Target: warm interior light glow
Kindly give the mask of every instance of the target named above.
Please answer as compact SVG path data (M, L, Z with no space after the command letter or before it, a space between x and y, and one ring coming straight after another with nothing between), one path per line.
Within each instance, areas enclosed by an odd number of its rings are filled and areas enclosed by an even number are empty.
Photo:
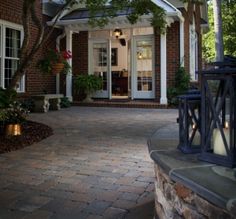
M138 52L138 59L142 59L143 57L141 52Z
M228 129L229 127L229 122L227 120L225 123L225 128Z
M193 122L192 129L196 129L196 124L194 123Z

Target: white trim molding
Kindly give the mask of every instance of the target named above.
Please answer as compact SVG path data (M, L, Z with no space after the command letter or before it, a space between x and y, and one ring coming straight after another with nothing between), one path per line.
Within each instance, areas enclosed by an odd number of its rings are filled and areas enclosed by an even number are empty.
M184 58L185 54L184 49L184 36L185 38L184 33L184 19L180 19L180 43L179 41L180 45L180 66L183 67L184 67Z
M71 70L68 74L67 72L66 79L66 96L71 102L73 98L72 95L72 72ZM65 30L66 34L66 50L68 50L72 52L72 36L73 32L70 30L65 29L67 30ZM68 63L72 68L72 59L68 59Z
M20 32L20 38L21 42L20 43L22 44L24 36L23 27L23 26L18 24L3 20L0 19L0 30L1 28L0 41L1 44L0 49L1 49L0 54L0 77L0 87L6 88L5 87L5 63L6 55L5 53L6 43L5 39L6 35L6 28L8 28L12 30L15 30ZM22 93L25 92L25 75L23 75L17 86L16 90L18 93ZM19 60L19 57L7 57L7 59L11 60L15 60L15 61Z
M56 48L59 52L60 50L60 43L61 39L63 39L66 35L65 30L63 33L56 38ZM56 77L56 93L59 94L60 94L60 74L57 74Z
M168 103L167 98L167 53L166 36L167 36L166 32L162 34L161 35L160 43L161 47L161 56L160 54L161 60L161 66L160 70L161 82L161 87L160 94L161 92L160 104L166 105Z

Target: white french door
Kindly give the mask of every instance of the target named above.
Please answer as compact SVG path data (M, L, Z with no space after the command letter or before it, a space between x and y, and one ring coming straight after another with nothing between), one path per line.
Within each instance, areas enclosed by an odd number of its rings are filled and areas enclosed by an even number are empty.
M110 98L110 89L111 80L110 73L110 44L108 40L101 40L97 41L90 41L89 46L89 74L93 74L103 78L103 83L102 90L96 92L93 96L97 98Z
M154 98L154 60L154 41L152 36L137 36L139 37L134 37L133 45L134 47L132 56L133 62L132 60L133 66L133 81L132 79L133 85L133 94L133 98L140 99L150 99Z

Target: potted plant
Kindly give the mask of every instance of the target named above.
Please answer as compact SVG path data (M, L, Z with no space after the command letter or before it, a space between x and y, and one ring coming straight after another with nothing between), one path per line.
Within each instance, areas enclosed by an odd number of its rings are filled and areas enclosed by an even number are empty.
M102 86L103 82L101 77L90 74L79 75L75 77L74 82L75 91L79 93L83 92L86 96L86 97L84 100L84 102L91 102L92 100L91 98L94 92L95 92L102 89Z
M67 74L71 68L67 61L68 59L72 58L71 52L66 50L64 51L58 51L57 49L53 50L54 49L49 49L45 57L39 61L38 65L41 71L45 73L51 73L57 75L55 74L63 73Z
M24 121L26 121L26 118L28 114L28 110L24 109L18 102L12 102L14 103L10 104L8 108L2 109L1 110L0 117L1 121L5 124L5 134L8 135L21 135L22 131L22 127L21 126Z

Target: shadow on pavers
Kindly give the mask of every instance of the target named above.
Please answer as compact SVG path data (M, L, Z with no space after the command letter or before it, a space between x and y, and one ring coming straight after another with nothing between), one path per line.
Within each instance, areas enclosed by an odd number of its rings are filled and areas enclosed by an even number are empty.
M128 210L130 211L122 218L125 219L153 219L154 217L154 212L155 204L154 200L153 201L149 201L144 203L134 208Z

